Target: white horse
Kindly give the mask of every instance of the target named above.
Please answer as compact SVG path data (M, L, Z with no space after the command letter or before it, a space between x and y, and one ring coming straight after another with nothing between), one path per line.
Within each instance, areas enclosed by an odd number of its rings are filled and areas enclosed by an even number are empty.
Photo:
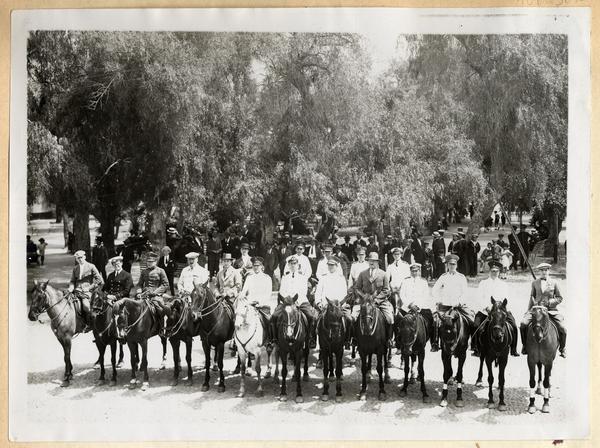
M265 378L271 377L271 366L270 361L271 353L268 352L265 343L265 336L258 310L245 298L239 297L234 304L235 314L235 321L234 338L240 360L241 376L240 389L237 397L245 397L245 388L246 366L249 352L255 356L255 369L258 379L258 387L255 395L261 398L264 394L262 386L261 369L261 361L263 354L267 362L267 371Z

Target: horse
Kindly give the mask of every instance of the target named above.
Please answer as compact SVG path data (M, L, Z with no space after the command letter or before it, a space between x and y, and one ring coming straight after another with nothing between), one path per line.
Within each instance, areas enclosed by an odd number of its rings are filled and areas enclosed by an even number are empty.
M295 304L296 296L282 298L285 311L281 314L277 320L277 338L279 355L282 363L281 376L281 387L279 401L287 402L287 387L286 383L287 375L287 364L288 354L291 354L295 365L293 380L295 379L297 384L295 403L302 403L303 399L301 387L300 373L301 359L304 354L304 381L308 380L308 356L309 350L308 341L309 337L308 332L308 323L306 317L298 308Z
M528 411L531 414L535 413L537 409L535 405L535 389L536 383L535 379L536 367L537 366L541 381L541 368L544 367L544 376L543 380L544 392L544 400L541 412L546 413L550 411L549 407L550 389L550 378L554 360L559 346L558 331L555 325L551 320L547 308L543 306L533 306L530 310L532 315L532 319L527 331L527 338L525 342L527 351L527 359L530 375L529 385L530 387L530 395Z
M271 369L270 362L270 350L268 350L265 343L268 329L263 326L258 310L245 298L240 297L236 301L234 306L235 314L235 322L234 339L236 343L241 371L241 380L239 392L237 396L241 398L245 396L246 361L249 354L255 355L255 368L258 379L258 386L256 392L256 397L261 397L265 394L262 387L261 368L261 359L265 356L267 363L268 373Z
M105 375L104 358L106 347L110 345L111 351L111 356L112 376L110 382L110 386L115 386L117 383L117 364L116 360L117 342L117 335L113 312L113 304L107 297L106 292L98 291L93 295L91 304L92 312L92 328L96 345L99 353L98 363L100 370L100 376L97 383L100 386L105 384ZM119 365L123 360L123 342L119 340Z
M335 355L336 395L335 402L341 402L342 392L341 388L344 346L350 335L351 325L347 322L346 318L338 301L326 298L327 304L317 323L317 330L319 341L320 351L323 363L323 390L321 398L322 401L328 401L329 397L329 377L333 375L334 365L333 360Z
M72 371L73 367L70 359L72 339L84 329L85 325L83 318L76 310L74 302L79 301L71 294L65 295L60 291L49 285L49 281L39 283L36 279L31 294L31 303L28 315L29 321L34 321L38 320L39 315L46 312L51 320L50 323L52 330L63 349L65 368L64 377L60 387L68 387L73 377Z
M193 304L198 302L198 308L199 330L205 356L205 378L201 390L204 391L209 391L210 371L210 351L211 347L215 347L216 357L216 361L219 371L219 379L218 392L225 392L225 384L223 370L223 362L225 342L233 338L234 326L234 316L232 307L227 302L226 297L216 297L210 288L202 285L196 285L191 294Z
M400 395L404 397L407 395L407 390L409 383L413 383L415 379L414 370L414 359L418 357L418 378L420 381L423 403L429 403L429 396L426 389L424 377L424 369L425 347L432 333L433 323L431 313L424 313L425 309L421 311L411 306L409 312L403 315L399 313L396 318L396 338L397 344L400 348L404 366L404 380ZM409 369L410 371L410 382L409 379Z
M444 381L440 406L446 407L448 403L448 385L453 373L452 366L452 356L458 358L458 364L457 373L455 377L457 384L457 390L456 407L464 407L462 396L463 367L466 357L470 335L470 330L468 320L455 308L453 307L440 316L440 325L439 332L442 346L441 355L444 369L443 374L443 381Z
M165 313L167 318L164 330L164 338L168 338L171 345L173 353L174 371L173 380L170 386L177 386L181 370L180 343L183 341L186 347L187 379L187 386L193 386L193 370L191 366L191 357L193 341L193 337L200 335L200 327L198 322L194 320L192 309L187 299L180 297L175 297L165 308Z
M488 373L488 383L489 387L488 400L488 409L494 409L493 386L494 379L492 363L499 367L499 371L498 375L499 381L499 398L498 411L506 411L506 405L504 401L504 393L505 371L508 360L511 344L513 340L517 335L507 321L507 298L500 302L491 298L492 307L486 320L478 334L481 360L485 362ZM482 374L480 367L477 383L480 383Z
M367 390L367 372L371 372L372 354L377 354L377 371L379 378L379 400L386 400L386 394L384 388L384 380L383 375L384 365L387 366L387 350L388 342L386 339L386 327L384 315L375 304L372 296L364 296L361 306L357 322L357 344L361 362L362 378L361 389L359 393L359 399L362 401L366 400ZM386 367L386 377L388 376Z
M124 298L115 302L113 311L117 332L117 338L126 340L130 352L131 368L131 379L129 385L129 389L135 389L139 383L136 376L140 359L139 354L138 345L142 350L141 362L139 369L143 371L143 382L140 390L145 391L149 386L149 379L147 365L147 342L151 337L159 335L162 326L162 322L154 313L153 307L148 299L142 296L140 300L129 298Z

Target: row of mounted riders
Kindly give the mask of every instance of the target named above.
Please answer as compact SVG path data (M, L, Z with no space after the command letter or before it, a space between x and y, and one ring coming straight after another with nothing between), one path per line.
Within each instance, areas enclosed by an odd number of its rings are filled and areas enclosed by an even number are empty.
M247 358L254 358L258 381L257 396L262 396L261 357L266 355L268 369L265 378L271 377L271 355L282 362L280 401L287 401L287 357L293 361L296 386L296 402L302 402L301 365L303 360L303 380L307 382L310 329L307 319L295 304L296 297L278 297L286 309L277 320L276 335L269 335L269 325L255 306L246 299L236 299L232 305L225 297L218 297L208 288L198 285L189 297L175 297L163 306L164 321L153 305L152 297L144 294L112 301L101 291L94 291L92 301L92 328L99 353L100 385L105 383L104 355L107 346L111 347L112 378L110 384L116 385L116 353L118 341L127 341L131 357L131 389L140 384L136 377L138 366L143 373L142 391L149 386L147 354L147 340L159 334L163 344L163 362L168 338L173 348L174 370L173 386L177 384L181 370L180 343L185 342L188 385L192 384L191 350L193 336L201 336L205 358L205 375L202 391L208 390L210 385L211 347L215 347L215 359L219 373L218 392L225 391L223 364L225 343L233 339L237 346L241 376L239 396L244 396ZM362 382L358 397L365 401L373 354L377 357L377 371L379 379L379 400L386 400L385 384L391 383L388 369L392 344L382 312L377 306L373 296L363 296L358 318L353 323L339 302L327 299L316 323L324 379L322 400L329 400L329 378L336 378L336 402L342 398L342 357L350 339L357 348L361 359ZM401 353L405 376L400 395L406 396L408 385L418 379L424 402L429 402L423 365L428 341L434 344L432 311L411 305L408 312L397 312L394 327L396 347ZM481 359L477 382L481 386L483 363L487 365L489 390L487 407L494 408L493 383L493 363L499 368L499 397L498 410L506 410L504 399L505 370L512 345L518 335L508 321L507 300L497 301L491 298L491 307L487 318L477 331ZM541 412L549 412L550 374L558 346L558 334L545 307L536 305L531 309L532 319L524 344L527 348L531 392L528 412L535 413L535 393L542 394L541 369L544 365L544 403ZM65 352L65 374L62 386L68 386L73 377L70 355L72 337L83 329L83 321L76 311L76 298L74 294L64 294L47 283L34 283L29 318L35 321L41 313L47 312L53 329ZM472 331L467 320L455 306L442 313L438 331L444 370L441 406L448 405L448 385L457 382L456 407L462 407L463 368ZM459 359L456 374L453 379L452 357ZM539 374L538 390L535 381L536 366ZM418 361L418 374L415 379L414 364ZM273 379L278 380L278 361ZM353 300L351 294L344 300ZM140 359L138 347L143 351ZM271 345L271 336L276 343ZM121 345L120 362L123 356Z

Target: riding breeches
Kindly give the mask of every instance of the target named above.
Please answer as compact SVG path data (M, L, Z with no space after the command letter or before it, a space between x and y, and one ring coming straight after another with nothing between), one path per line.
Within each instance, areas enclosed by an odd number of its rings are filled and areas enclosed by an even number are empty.
M394 309L392 304L386 299L376 299L375 304L382 313L384 317L386 324L391 325L394 323ZM360 312L360 305L357 304L353 306L351 316L352 320L355 321L358 319Z
M548 313L551 320L555 325L559 334L559 338L560 350L564 349L566 342L566 338L567 332L563 322L564 318L560 313ZM526 311L520 325L522 340L523 345L525 345L526 339L526 335L527 329L532 320L532 315L530 311Z
M296 307L303 313L306 318L310 328L313 328L315 323L318 316L316 311L308 302L304 302ZM278 304L273 313L271 318L271 322L276 324L276 322L281 314L285 311L285 305L281 304Z

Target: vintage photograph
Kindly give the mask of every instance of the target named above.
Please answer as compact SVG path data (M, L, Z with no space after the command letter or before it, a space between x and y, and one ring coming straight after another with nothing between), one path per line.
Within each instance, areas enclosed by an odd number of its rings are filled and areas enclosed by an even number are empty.
M574 41L567 30L493 32L481 22L477 32L444 32L431 24L414 33L365 21L364 29L298 31L281 24L279 31L228 30L224 14L222 31L163 29L113 29L77 27L27 29L23 51L12 56L26 63L18 97L21 138L11 142L11 157L19 157L22 174L11 185L11 208L19 206L23 220L11 233L11 260L11 302L11 341L11 360L23 368L11 370L11 386L19 382L11 435L17 440L409 439L582 437L587 427L587 297L588 263L587 226L589 175L582 171L572 176L571 165L588 159L589 146L573 147L572 133L589 134L587 108L570 97L588 95L589 71L573 79ZM584 22L585 14L558 19L558 27Z

